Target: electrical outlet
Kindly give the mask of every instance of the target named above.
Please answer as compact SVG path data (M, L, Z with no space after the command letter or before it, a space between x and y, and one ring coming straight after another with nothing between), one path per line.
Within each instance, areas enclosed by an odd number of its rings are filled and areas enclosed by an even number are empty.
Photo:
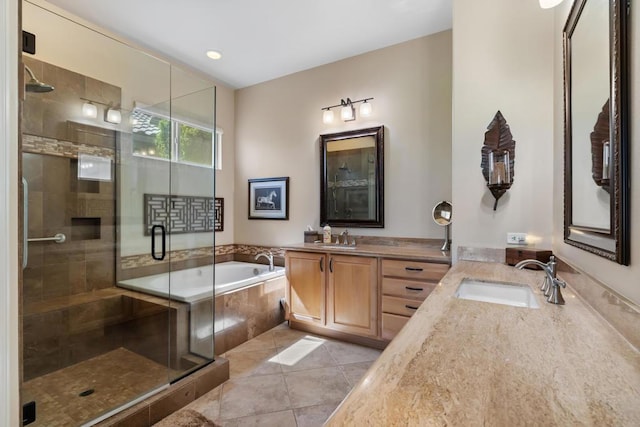
M527 234L525 233L507 233L507 244L518 245L524 245L526 244Z

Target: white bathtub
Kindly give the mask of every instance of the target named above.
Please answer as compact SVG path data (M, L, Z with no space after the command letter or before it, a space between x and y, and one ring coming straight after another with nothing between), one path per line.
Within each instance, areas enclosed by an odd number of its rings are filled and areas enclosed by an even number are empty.
M276 267L274 272L268 272L268 265L238 262L233 261L215 264L215 270L213 265L194 268L120 281L117 286L174 300L192 303L202 299L213 297L212 285L215 276L215 295L223 294L261 282L266 280L284 275L284 267Z

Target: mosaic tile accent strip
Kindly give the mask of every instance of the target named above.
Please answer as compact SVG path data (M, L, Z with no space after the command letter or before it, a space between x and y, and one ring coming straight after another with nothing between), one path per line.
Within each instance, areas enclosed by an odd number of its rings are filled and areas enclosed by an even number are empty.
M260 253L268 251L272 252L274 256L284 257L285 253L285 249L278 247L271 247L251 245L239 244L235 244L235 254L250 255L254 256Z
M121 268L124 269L136 268L165 263L188 260L187 259L226 255L231 254L253 255L270 250L276 256L284 257L284 249L277 247L271 247L248 245L240 245L230 244L217 246L215 248L209 247L171 251L167 255L163 261L157 261L152 258L150 254L134 255L121 258Z
M25 152L77 159L79 153L103 157L114 161L115 157L115 150L109 148L96 146L61 140L34 135L27 134L23 134L22 143L22 150Z
M158 261L153 259L150 254L146 254L127 256L121 258L121 268L125 269L141 267L179 261L182 261L193 258L211 257L214 253L214 247L203 247L199 248L170 251L163 261Z
M209 197L172 195L144 194L144 234L149 236L151 228L155 225L163 225L169 234L178 234L217 231L222 231L223 223L223 199Z

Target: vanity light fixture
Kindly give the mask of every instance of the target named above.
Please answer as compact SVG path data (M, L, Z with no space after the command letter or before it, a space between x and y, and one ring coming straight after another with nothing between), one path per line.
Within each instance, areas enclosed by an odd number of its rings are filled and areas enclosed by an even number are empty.
M560 4L564 0L539 0L539 4L541 8L545 9L549 9L554 7Z
M94 119L97 118L97 106L90 101L88 101L83 104L82 109L82 113L83 117L88 118Z
M114 124L120 124L122 120L122 115L120 106L114 106L112 102L108 104L103 102L80 97L81 100L85 101L82 107L82 116L89 118L97 118L97 106L94 104L99 104L105 106L104 121Z
M334 117L334 112L330 109L334 108L341 107L340 114L342 120L346 122L356 120L356 114L354 104L361 103L360 110L360 116L367 117L371 115L372 111L371 103L366 102L375 99L371 97L353 101L349 98L340 100L340 104L333 105L321 108L323 112L323 123L328 124L332 122Z
M122 118L120 110L112 107L111 107L107 109L105 116L105 121L110 122L108 123L118 124L120 123Z

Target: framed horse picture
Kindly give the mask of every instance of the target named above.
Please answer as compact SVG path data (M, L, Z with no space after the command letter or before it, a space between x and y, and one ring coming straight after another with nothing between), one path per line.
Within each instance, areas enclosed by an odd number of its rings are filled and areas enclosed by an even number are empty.
M258 219L289 220L289 202L288 193L289 177L278 177L276 178L270 178L248 179L248 219Z

